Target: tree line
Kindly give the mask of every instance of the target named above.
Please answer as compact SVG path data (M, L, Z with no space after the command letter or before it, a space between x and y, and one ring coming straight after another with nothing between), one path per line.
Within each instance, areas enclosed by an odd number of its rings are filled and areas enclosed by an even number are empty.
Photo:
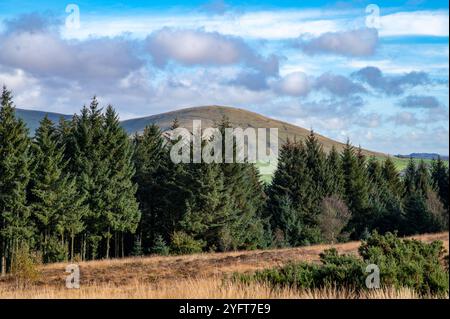
M0 113L0 264L2 275L11 270L16 253L22 249L39 252L44 262L94 259L149 254L188 253L293 246L358 239L375 229L380 232L397 231L404 235L448 229L448 167L439 159L429 167L422 161L417 165L411 160L403 176L398 173L391 159L382 162L366 158L360 149L354 149L349 142L340 154L334 149L325 154L313 131L305 141L288 141L281 148L278 166L270 185L264 185L254 164L243 163L173 163L170 159L170 146L178 141L168 141L156 125L148 125L142 133L131 137L126 134L113 107L100 108L96 98L71 119L53 123L45 116L32 139L22 120L16 118L11 92L3 88ZM231 125L224 119L217 125L223 131ZM174 119L172 130L180 125Z

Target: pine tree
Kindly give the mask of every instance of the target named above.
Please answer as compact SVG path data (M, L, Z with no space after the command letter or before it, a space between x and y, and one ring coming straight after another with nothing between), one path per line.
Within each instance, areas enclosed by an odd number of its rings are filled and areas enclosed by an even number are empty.
M33 234L32 226L30 220L30 211L26 201L27 191L27 187L30 175L30 158L29 154L30 142L28 136L28 132L23 121L15 119L15 108L13 104L11 92L4 87L1 96L0 123L0 245L1 257L0 264L2 276L8 271L13 263L12 258L20 246L28 243Z
M281 148L277 169L272 182L268 189L268 197L267 208L271 221L271 226L275 233L282 231L286 238L287 232L291 233L288 237L290 238L290 245L306 244L318 241L316 221L310 217L312 217L310 213L313 209L312 194L311 179L306 164L306 153L302 142L288 140ZM296 227L302 231L296 234L292 234L292 228L286 221L293 221L297 224L298 219L303 227ZM286 212L296 215L288 218ZM289 209L287 209L287 198L289 199Z
M83 226L74 228L74 225L67 224L66 217L75 214L80 214L80 220L85 211L82 205L84 198L78 194L74 180L69 175L64 173L66 164L63 158L64 149L58 145L58 138L53 123L46 117L41 121L40 126L37 130L32 150L33 160L33 174L30 182L31 196L31 205L33 214L40 233L40 247L42 251L45 262L55 261L52 256L58 253L50 250L48 246L52 246L54 249L61 250L53 239L59 235L64 246L64 233L67 232L71 241L70 250L70 256L73 257L74 253L74 237L82 230Z
M163 145L164 143L160 130L156 125L145 126L142 135L136 134L133 140L135 150L133 159L136 170L134 181L138 186L137 193L137 197L142 215L138 231L141 235L142 245L145 250L149 251L155 240L158 229L156 226L158 216L162 209L160 199L165 195L160 191L163 187L163 174L165 170L163 168L167 159ZM169 234L165 237L168 238Z
M349 223L349 230L353 231L353 238L359 238L365 229L368 211L369 191L368 187L369 185L365 167L365 158L360 150L356 155L353 147L348 141L342 153L342 158L341 160L344 177L344 187L345 193L344 198L350 210L352 217Z
M369 193L368 213L366 219L366 226L369 231L377 230L379 233L383 233L397 231L402 232L403 214L400 198L395 193L391 191L391 186L388 179L385 178L385 163L383 166L372 156L367 166L367 174L370 182Z
M138 225L141 216L135 196L137 188L137 185L132 181L135 171L133 160L133 146L125 131L121 126L117 115L112 106L108 106L105 113L104 126L103 132L105 134L103 146L106 158L106 165L108 168L108 188L105 188L106 203L106 214L104 234L106 241L106 257L109 258L110 250L110 239L113 231L116 235L116 252L117 250L117 243L121 245L120 254L124 258L124 246L123 237L125 233L134 233ZM116 257L120 256L116 253Z
M328 183L329 181L327 174L326 159L326 155L323 150L322 146L319 142L313 131L311 129L310 133L306 139L305 144L306 164L311 183L309 185L310 189L309 192L311 195L312 208L308 213L311 225L317 224L317 217L320 212L320 206L323 198L330 195Z
M189 171L190 181L192 195L187 202L187 210L180 222L180 230L187 234L200 243L205 243L206 250L219 250L224 251L229 249L229 242L231 239L228 228L231 216L231 199L226 191L224 181L224 177L219 165L214 163L208 164L203 163L201 164L189 164Z
M448 213L449 207L449 170L439 156L438 159L433 161L432 165L431 174L433 185L437 191L440 199Z
M222 235L226 240L222 240L223 242L228 241L228 245L222 245L222 249L239 249L260 248L267 245L265 231L267 231L268 223L262 217L265 199L265 195L263 186L260 180L259 172L253 163L248 163L247 159L242 163L237 162L237 155L239 151L237 143L233 142L233 153L234 159L233 163L225 163L225 140L222 138L222 163L219 164L219 168L222 172L224 179L225 191L230 200L229 202L232 215ZM225 135L225 129L231 128L231 124L225 116L218 124L218 128L223 137ZM209 141L213 143L216 141Z
M341 160L340 156L336 149L334 145L328 155L326 167L327 167L327 188L326 193L330 195L334 195L342 199L344 195L344 181Z
M411 157L405 170L403 181L404 183L404 196L406 197L410 196L416 192L416 165L413 159Z
M422 160L421 160L418 165L417 167L415 179L416 189L420 192L426 197L427 193L431 190L432 183L430 173L426 163Z
M400 175L394 164L393 160L389 157L384 161L384 164L382 168L383 174L383 176L387 183L390 192L400 198L403 196L404 191L402 182L400 178Z

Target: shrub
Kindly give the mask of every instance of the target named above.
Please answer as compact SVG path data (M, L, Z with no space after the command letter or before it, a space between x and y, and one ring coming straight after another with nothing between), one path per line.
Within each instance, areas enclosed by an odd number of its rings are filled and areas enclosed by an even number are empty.
M12 256L11 271L11 275L15 282L17 288L25 288L33 284L39 280L40 276L39 265L41 264L42 258L39 254L35 252L31 252L27 245L22 245L14 252Z
M276 287L287 286L306 289L333 287L358 291L366 289L365 280L367 276L366 267L370 264L376 264L380 270L380 280L382 286L399 288L404 287L412 288L423 296L435 295L442 296L448 294L449 285L448 269L443 265L445 251L441 242L436 241L430 244L414 240L401 240L394 234L389 233L383 236L374 232L361 246L359 250L360 257L349 255L339 255L335 249L326 250L320 256L321 264L291 263L279 268L262 270L253 274L235 275L233 279L246 283L253 281L264 282Z
M200 253L205 245L204 241L196 240L191 236L181 231L177 231L172 234L171 243L171 251L176 254L187 254Z
M442 242L436 241L429 244L416 240L400 239L394 234L388 233L383 236L375 232L365 241L364 241L359 249L359 253L366 263L371 264L376 264L380 269L380 277L383 284L398 287L407 287L412 288L422 295L430 294L443 294L447 293L449 288L448 277L448 272L442 264L445 252Z
M154 243L152 247L151 251L153 254L162 255L164 256L169 255L170 250L166 243L161 235L159 235L155 237Z
M43 258L43 262L46 263L52 263L61 262L67 260L68 252L67 245L66 245L57 239L53 237L49 237L44 245L43 250L44 251Z

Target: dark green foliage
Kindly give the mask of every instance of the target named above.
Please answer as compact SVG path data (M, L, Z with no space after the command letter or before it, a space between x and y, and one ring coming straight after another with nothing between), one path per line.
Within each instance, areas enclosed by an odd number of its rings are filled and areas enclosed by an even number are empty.
M348 229L352 234L352 238L360 238L360 237L366 226L366 221L370 219L369 204L369 182L368 175L365 169L365 159L361 152L355 153L354 149L348 141L341 156L342 167L344 178L344 198L350 210L352 217L349 223Z
M164 256L169 254L170 250L169 246L168 246L161 235L157 235L155 238L154 243L153 243L151 252L154 254L162 255Z
M434 189L438 192L439 197L444 206L447 211L447 220L448 220L449 200L449 169L440 158L432 162L431 176ZM448 227L448 221L447 222L447 229Z
M430 168L423 161L416 165L412 159L401 177L389 157L383 164L372 158L367 161L361 149L356 150L348 143L340 154L333 148L327 156L313 131L304 141L288 141L281 147L278 165L272 183L265 188L254 163L237 163L238 142L233 145L234 163L173 163L170 157L170 148L180 140L171 140L154 125L146 127L142 133L130 138L121 127L116 113L110 105L103 112L95 98L70 120L61 118L56 128L46 116L42 121L32 142L23 123L15 118L11 93L4 87L1 99L0 122L0 265L2 273L9 271L15 251L23 244L42 255L45 263L71 259L77 256L83 260L155 253L165 255L170 251L179 254L207 251L224 251L314 244L319 242L366 238L374 229L382 233L396 230L402 235L448 230L448 170L439 158ZM330 253L323 260L327 268L305 266L305 274L317 273L324 283L335 280L347 281L345 275L357 268L350 259L345 262L343 273L336 275L335 264L326 260L341 258ZM217 126L222 137L231 124L225 117ZM212 137L201 145L207 147L221 142ZM222 161L225 156L225 139L222 139ZM180 123L175 119L171 129L176 129Z
M204 241L195 239L191 236L181 231L177 231L172 234L171 241L170 249L172 253L181 255L188 254L201 253L206 244Z
M3 87L1 98L0 111L0 248L1 254L0 264L1 272L5 273L11 264L11 259L20 246L28 243L33 234L33 226L30 219L30 210L26 200L26 191L30 176L30 157L29 153L30 143L25 125L21 120L17 120L14 113L14 108L10 91Z
M278 166L271 184L268 189L268 198L267 209L271 219L272 229L281 231L284 235L286 242L293 246L315 242L317 238L310 229L316 227L315 214L315 204L312 199L316 196L312 195L313 190L311 177L306 164L306 160L307 154L303 143L296 141L288 141L281 148L279 157Z
M37 247L42 250L44 262L49 262L56 259L61 259L62 251L70 251L70 257L75 256L73 247L75 236L85 228L82 219L85 213L83 202L84 198L77 192L75 181L69 174L64 172L66 164L63 158L64 148L59 145L55 129L52 122L45 116L37 130L32 150L33 159L32 163L33 171L29 185L30 193L29 201L39 236ZM67 244L64 239L70 239L70 249L63 249Z
M382 167L382 173L385 180L390 193L391 193L400 199L403 194L404 190L404 187L401 180L400 175L396 168L394 163L390 157L389 157L384 161L384 165Z
M411 288L423 296L445 296L448 292L449 287L448 278L448 272L442 264L445 251L441 242L434 242L429 244L414 240L403 240L390 233L384 236L374 233L361 246L359 250L361 258L350 255L339 255L335 249L326 250L320 256L321 264L291 263L283 267L259 271L250 275L235 275L234 279L248 283L254 281L268 283L275 287L282 287L286 286L303 289L334 287L341 289L359 291L366 290L366 280L368 273L365 268L372 263L380 268L380 281L381 287L393 287L397 288L406 287Z
M448 270L446 271L442 264L445 252L442 242L438 241L429 244L416 240L400 239L392 233L388 233L384 236L374 233L363 243L359 249L359 253L365 262L376 264L380 269L381 284L386 286L403 287L411 287L422 295L433 294L443 295L448 294L449 284Z

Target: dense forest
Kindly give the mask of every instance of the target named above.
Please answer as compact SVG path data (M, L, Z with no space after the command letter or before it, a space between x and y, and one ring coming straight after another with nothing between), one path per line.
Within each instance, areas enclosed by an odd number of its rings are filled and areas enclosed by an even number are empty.
M149 126L140 134L130 137L121 127L115 110L110 106L103 110L95 98L69 121L62 119L57 124L44 117L34 137L30 138L25 124L16 118L11 92L3 88L0 113L0 264L2 275L10 270L17 252L24 249L39 254L44 262L83 260L150 254L181 254L198 252L295 246L363 238L375 229L381 233L396 231L401 235L440 231L448 228L448 199L449 169L439 158L429 165L422 161L417 164L412 159L404 172L399 173L389 158L382 162L365 156L348 142L344 150L325 153L313 132L305 141L290 140L281 147L278 166L270 186L261 182L257 168L251 163L174 164L170 159L169 150L172 141L167 141L158 127ZM218 125L222 131L229 125L224 118ZM173 128L179 126L174 119Z

